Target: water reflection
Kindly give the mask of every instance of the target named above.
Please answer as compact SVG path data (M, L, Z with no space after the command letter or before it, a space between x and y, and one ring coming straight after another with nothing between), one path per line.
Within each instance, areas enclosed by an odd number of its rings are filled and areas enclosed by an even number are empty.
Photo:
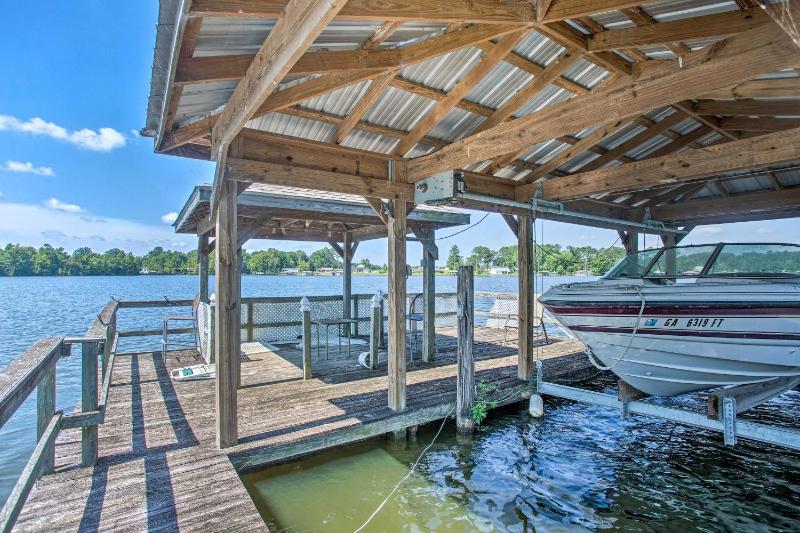
M623 422L615 411L563 401L547 401L544 420L531 420L523 410L509 409L490 419L468 443L456 441L454 427L448 427L420 464L419 469L369 525L367 531L589 531L610 529L628 531L777 531L800 530L800 495L797 470L799 454L779 448L742 442L735 448L724 447L719 435L639 416ZM306 460L244 476L244 480L271 529L291 531L353 531L375 509L397 480L403 477L438 427L425 427L414 441L401 444L375 441L334 450ZM791 423L785 408L800 409L800 393L790 393L747 417Z

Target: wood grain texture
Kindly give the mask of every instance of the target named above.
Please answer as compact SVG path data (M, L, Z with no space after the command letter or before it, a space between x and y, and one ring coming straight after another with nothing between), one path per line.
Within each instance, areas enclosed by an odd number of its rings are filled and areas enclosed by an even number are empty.
M388 306L388 406L395 411L403 411L406 407L406 281L407 274L406 267L406 209L405 200L391 200L391 212L387 223L388 235Z
M472 408L475 401L474 324L474 270L472 266L462 266L458 268L457 279L457 377L456 390L456 422L458 431L463 434L473 433L475 423L472 417Z
M686 100L714 89L730 86L758 75L795 65L797 61L796 52L789 45L787 37L776 33L768 26L761 26L728 39L727 45L710 56L707 49L686 55L681 66L671 63L660 63L651 67L644 67L636 80L621 80L593 94L576 97L514 121L513 125L502 125L468 137L432 154L415 159L409 163L409 177L413 181L453 168L458 168L534 144L539 141L571 133L602 121L609 116L624 118L644 113L656 107Z

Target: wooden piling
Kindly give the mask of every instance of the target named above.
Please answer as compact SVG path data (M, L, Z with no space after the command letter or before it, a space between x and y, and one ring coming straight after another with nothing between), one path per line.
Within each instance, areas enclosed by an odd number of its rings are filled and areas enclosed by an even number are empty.
M352 234L349 232L344 232L342 247L343 255L342 253L343 265L342 275L343 303L342 314L343 318L352 318L352 312ZM347 324L345 327L348 336L352 334L351 324Z
M84 413L98 410L98 343L90 341L82 343L82 386L81 409ZM82 427L81 454L81 465L85 467L92 466L96 463L98 450L97 446L98 430L97 425Z
M379 354L379 348L381 341L382 303L382 297L379 292L373 296L371 304L372 314L370 336L370 358L369 365L372 370L377 369Z
M518 255L518 378L525 380L531 380L534 374L533 361L534 348L533 344L532 327L535 321L535 308L533 284L534 278L533 243L533 219L531 215L519 214L517 222Z
M461 266L458 271L457 282L457 384L456 417L457 428L459 433L468 434L474 430L474 421L472 417L472 409L475 398L475 375L473 346L474 348L474 274L472 266Z
M42 439L55 412L56 398L56 367L54 366L46 372L37 387L37 441ZM55 461L55 448L47 449L47 455L43 458L41 474L45 475L53 473Z
M312 353L311 330L311 310L309 301L306 297L302 297L300 304L302 315L302 342L303 350L302 354L303 358L303 374L304 380L312 379Z
M239 301L240 272L238 268L237 247L237 183L233 181L226 181L221 184L222 190L217 214L216 229L216 299L215 346L216 368L215 393L216 398L216 441L219 448L225 448L238 444L238 426L237 393L241 330L238 307Z
M406 257L406 203L404 199L394 199L391 203L392 207L387 226L389 246L388 255L389 262L388 266L389 304L388 347L388 406L395 411L403 411L406 406L406 281L407 274Z
M209 299L209 233L205 233L198 236L198 265L199 297L201 302L208 303Z
M436 345L435 322L435 263L438 254L434 242L434 230L427 230L426 235L428 242L423 244L422 276L423 278L423 330L422 359L426 362L432 362L435 357Z

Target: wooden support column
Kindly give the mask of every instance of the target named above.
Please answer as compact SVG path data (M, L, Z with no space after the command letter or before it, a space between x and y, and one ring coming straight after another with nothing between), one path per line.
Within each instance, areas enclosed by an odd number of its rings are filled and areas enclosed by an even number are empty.
M620 237L620 240L624 247L627 254L635 253L639 247L639 234L635 232L631 231L623 231L619 230L618 233Z
M431 362L435 359L436 347L435 318L436 318L435 305L435 263L438 255L434 241L434 231L429 229L426 233L429 242L423 244L422 272L423 290L423 305L424 309L423 328L422 358L424 362Z
M667 250L665 253L665 273L670 276L676 275L677 271L677 259L675 250ZM673 235L662 235L661 239L664 247L669 248L676 246L676 237Z
M533 338L530 332L535 321L535 296L533 287L534 275L533 244L533 216L520 213L517 220L518 254L517 270L518 274L518 378L525 380L531 380L534 374L533 361Z
M208 303L209 299L209 257L210 253L209 246L209 233L205 233L198 236L198 266L199 288L199 297L201 302Z
M216 364L216 434L218 448L225 448L236 445L238 441L237 376L239 367L241 330L239 313L240 271L238 264L237 241L237 184L233 181L226 181L221 184L222 190L217 214L216 231L216 256L215 260L216 290L215 352Z
M90 341L82 343L82 384L81 411L85 413L98 410L98 361L99 343ZM98 450L98 425L92 425L81 428L81 467L93 466L96 462Z
M472 417L472 409L475 397L475 376L473 347L474 347L474 275L473 266L462 266L458 268L457 281L457 388L456 417L457 429L459 433L468 434L474 430L474 421Z
M306 297L302 297L300 305L302 316L302 320L303 370L304 380L308 380L312 378L312 351L311 328L311 307L310 302Z
M370 335L370 359L369 363L370 369L376 369L378 364L379 354L379 348L381 344L382 328L382 294L379 292L372 297L371 304L372 313Z
M54 366L46 372L37 387L37 442L41 440L45 433L55 412L56 398L56 367ZM52 474L54 469L55 459L55 447L51 447L46 453L47 455L43 460L41 470L42 475Z
M343 274L342 278L343 302L343 318L352 318L352 258L353 254L352 245L352 236L351 232L344 232L342 247L343 254ZM348 335L352 335L351 324L346 325Z
M391 201L392 208L388 220L388 303L389 307L388 316L388 406L395 411L405 410L406 402L406 290L406 203L404 199L395 199Z

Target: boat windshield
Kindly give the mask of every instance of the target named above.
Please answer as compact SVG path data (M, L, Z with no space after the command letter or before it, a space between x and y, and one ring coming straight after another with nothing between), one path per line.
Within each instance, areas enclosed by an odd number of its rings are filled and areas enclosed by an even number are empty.
M723 243L714 245L695 245L639 251L628 255L605 275L605 279L629 278L667 279L709 277L749 277L753 278L774 277L800 277L800 245L790 244L748 244Z
M725 276L758 277L771 276L782 277L786 276L791 277L800 276L800 246L783 244L723 244L713 263L708 270L706 276Z
M642 277L647 268L650 264L655 256L660 252L660 249L651 249L636 252L627 255L609 271L604 277L609 279L618 278L637 278Z

